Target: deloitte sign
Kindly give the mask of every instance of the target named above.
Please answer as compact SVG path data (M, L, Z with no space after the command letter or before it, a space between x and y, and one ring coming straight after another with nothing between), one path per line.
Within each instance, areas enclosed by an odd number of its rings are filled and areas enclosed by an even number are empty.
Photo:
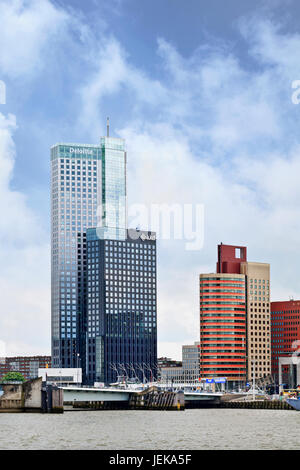
M88 148L78 148L70 147L69 150L70 154L78 154L87 155L91 155L93 154L93 150Z

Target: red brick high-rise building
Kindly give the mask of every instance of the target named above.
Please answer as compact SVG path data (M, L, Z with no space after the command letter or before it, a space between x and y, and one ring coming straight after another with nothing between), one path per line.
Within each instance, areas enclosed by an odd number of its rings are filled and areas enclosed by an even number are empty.
M271 302L271 347L272 369L272 373L278 381L278 359L282 356L287 356L300 349L300 300L290 300L288 301L283 301ZM288 374L288 366L283 366L283 372Z
M246 372L246 311L245 278L244 274L218 274L200 274L200 375L201 379L212 379L216 381L226 377L230 389L247 381Z
M243 246L226 245L220 244L218 248L218 259L216 268L217 274L200 275L200 373L202 378L212 376L214 371L218 369L218 374L222 373L230 380L237 381L238 377L231 372L237 363L240 367L241 377L247 369L247 381L269 377L271 373L271 339L270 316L270 265L266 263L247 262L247 248ZM230 349L225 347L226 343L231 345ZM209 342L211 347L207 348L206 342ZM206 365L215 366L207 369ZM212 277L208 283L208 277ZM233 360L234 356L238 360Z

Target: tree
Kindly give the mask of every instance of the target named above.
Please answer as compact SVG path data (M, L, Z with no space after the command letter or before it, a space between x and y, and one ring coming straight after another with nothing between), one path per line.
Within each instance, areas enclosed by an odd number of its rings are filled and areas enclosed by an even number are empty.
M13 371L7 373L2 377L1 382L1 383L6 382L12 381L16 382L16 381L20 382L24 382L25 380L24 376L19 372Z

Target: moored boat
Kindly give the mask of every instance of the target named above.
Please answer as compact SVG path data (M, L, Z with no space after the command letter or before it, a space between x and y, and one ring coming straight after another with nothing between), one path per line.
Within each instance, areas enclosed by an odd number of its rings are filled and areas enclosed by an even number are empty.
M286 402L296 410L300 411L300 398L288 398L287 397Z

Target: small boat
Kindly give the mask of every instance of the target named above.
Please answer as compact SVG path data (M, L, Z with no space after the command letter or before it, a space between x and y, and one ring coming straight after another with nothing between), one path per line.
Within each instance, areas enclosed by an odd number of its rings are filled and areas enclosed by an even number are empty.
M283 390L280 395L282 395L283 400L284 400L291 406L296 410L300 411L300 390L298 387L297 389L293 389Z
M288 398L287 397L286 402L296 410L300 411L300 398Z

